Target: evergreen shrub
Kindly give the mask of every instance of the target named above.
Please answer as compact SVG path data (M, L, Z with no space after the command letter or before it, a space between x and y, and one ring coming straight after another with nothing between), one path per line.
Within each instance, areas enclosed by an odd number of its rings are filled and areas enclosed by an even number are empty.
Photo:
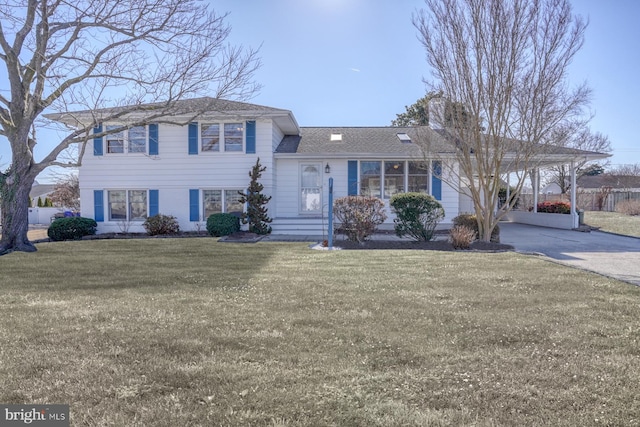
M240 230L240 221L237 216L229 213L216 213L209 216L207 219L206 227L209 234L215 237L225 236L231 234Z
M47 230L47 234L50 239L55 241L72 240L78 240L85 236L96 234L97 222L91 218L77 217L66 217L54 220Z
M428 241L432 239L437 225L444 217L445 213L441 204L432 196L424 193L414 192L407 193L398 193L391 197L390 204L394 209L396 216L394 220L394 228L397 236L402 237L407 235L417 241Z

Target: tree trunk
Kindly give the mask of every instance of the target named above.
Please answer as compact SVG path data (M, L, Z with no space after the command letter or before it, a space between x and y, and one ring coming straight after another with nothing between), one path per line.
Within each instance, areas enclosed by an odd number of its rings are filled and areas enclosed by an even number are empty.
M36 252L36 247L29 241L27 236L28 228L28 214L29 194L35 178L28 173L22 174L11 171L0 181L0 203L2 231L2 236L0 239L0 255L15 251L32 252Z

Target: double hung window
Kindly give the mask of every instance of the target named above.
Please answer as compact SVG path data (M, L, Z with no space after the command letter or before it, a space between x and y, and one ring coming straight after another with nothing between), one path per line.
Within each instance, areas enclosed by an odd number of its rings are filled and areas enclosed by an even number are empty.
M243 152L244 128L243 123L225 123L221 125L220 123L202 123L200 126L200 148L201 152Z
M146 153L147 149L147 130L146 126L137 126L106 135L106 141L107 153L113 154L136 153ZM122 127L121 125L107 125L105 130L110 131Z
M206 219L212 214L217 213L224 213L241 214L245 207L239 201L241 197L238 193L239 189L216 189L214 190L203 190L203 218Z
M147 218L148 206L147 201L148 199L147 190L110 190L108 193L108 202L109 220L114 221L143 221Z

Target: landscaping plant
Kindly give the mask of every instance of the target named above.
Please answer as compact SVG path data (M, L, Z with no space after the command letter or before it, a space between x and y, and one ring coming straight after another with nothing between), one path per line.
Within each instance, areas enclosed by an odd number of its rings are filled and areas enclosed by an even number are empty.
M391 197L390 204L394 209L396 216L394 220L394 228L397 236L402 237L407 235L417 241L428 241L432 239L437 225L444 217L445 213L441 204L432 196L424 193L414 192L407 193L398 193Z
M333 210L336 222L340 224L340 229L346 236L348 240L360 243L362 243L376 231L377 227L385 221L386 217L384 210L384 202L378 198L367 196L345 196L335 200Z
M548 201L538 203L537 208L537 213L553 213L566 214L570 214L571 210L571 206L570 203L563 201L554 201L556 202Z
M260 164L259 157L249 173L251 180L245 194L242 190L237 193L241 195L240 202L247 205L246 210L242 215L242 224L249 224L249 231L261 235L265 235L271 233L272 229L269 224L273 220L267 215L268 210L266 206L272 196L267 196L262 193L264 187L259 181L266 168Z
M176 217L168 215L158 214L151 217L149 217L144 221L143 226L149 235L153 236L156 235L166 235L175 234L179 233L179 225Z
M50 225L47 231L47 234L50 239L55 241L72 240L78 240L85 236L96 234L97 222L91 218L77 217L58 218Z
M479 234L478 229L478 224L476 215L472 214L460 214L453 219L453 227L463 225L473 230L476 236L480 235ZM500 243L500 230L498 225L496 224L491 234L490 241L496 243Z
M215 237L225 236L231 234L240 230L240 219L235 215L227 213L216 213L208 216L206 227L209 234Z
M463 225L457 225L450 229L450 239L452 246L456 249L469 249L472 243L476 238L476 232L471 228L467 226Z

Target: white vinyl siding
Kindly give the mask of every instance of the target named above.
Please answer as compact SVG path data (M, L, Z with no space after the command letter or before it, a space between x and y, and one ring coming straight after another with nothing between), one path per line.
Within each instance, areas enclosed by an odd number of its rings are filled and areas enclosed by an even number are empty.
M79 173L83 216L94 218L93 190L105 189L105 222L99 224L99 233L120 231L115 221L109 221L108 212L107 189L117 190L158 189L161 200L159 213L176 217L183 231L196 231L196 225L190 221L189 208L189 189L211 189L234 190L245 189L250 182L249 172L259 156L261 164L267 168L260 181L264 186L264 193L271 196L273 192L273 178L272 174L274 170L272 148L274 134L270 120L256 120L256 154L247 154L243 152L229 152L222 155L188 155L188 126L159 124L158 133L162 148L157 156L126 155L110 156L94 156L92 149L87 149L83 158L83 164ZM141 224L137 222L131 226L131 232L145 232ZM270 216L275 216L275 197L268 205ZM232 209L236 202L231 202L227 206ZM202 229L202 224L198 225Z

